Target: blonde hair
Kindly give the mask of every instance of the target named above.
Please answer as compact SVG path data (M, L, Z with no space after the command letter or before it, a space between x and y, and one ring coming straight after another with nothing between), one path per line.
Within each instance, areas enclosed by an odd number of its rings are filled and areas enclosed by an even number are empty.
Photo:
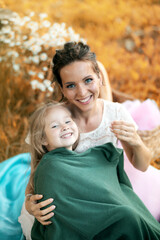
M65 103L60 103L53 101L51 102L42 104L32 115L30 118L29 138L30 145L31 161L31 173L29 182L29 186L31 193L34 193L34 175L38 165L44 154L48 152L47 148L43 145L43 141L45 136L44 127L45 129L45 118L47 114L50 109L58 106L62 106L62 107L66 108L66 107Z

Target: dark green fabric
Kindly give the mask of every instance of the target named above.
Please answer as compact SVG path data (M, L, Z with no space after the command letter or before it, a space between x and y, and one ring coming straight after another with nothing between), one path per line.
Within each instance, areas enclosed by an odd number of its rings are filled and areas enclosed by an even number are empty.
M55 206L56 204L55 216L51 218L52 224L47 226L42 226L36 219L32 230L32 240L38 240L42 239L51 240L73 240L94 239L113 240L117 239L130 240L147 240L160 239L160 225L152 216L145 207L141 201L133 191L127 176L123 169L123 151L114 147L112 143L108 143L103 145L92 148L83 153L78 153L62 148L57 149L45 154L38 167L35 176L35 192L44 195L43 200L53 197Z

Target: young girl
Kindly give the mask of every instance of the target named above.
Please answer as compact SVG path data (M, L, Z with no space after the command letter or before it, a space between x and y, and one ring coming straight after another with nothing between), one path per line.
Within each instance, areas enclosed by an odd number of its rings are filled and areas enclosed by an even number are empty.
M58 239L74 239L105 239L112 240L121 239L158 239L160 238L160 225L151 215L140 200L133 191L129 181L123 169L123 154L121 149L116 149L111 142L88 150L83 153L78 153L71 151L78 138L78 129L75 123L72 119L71 114L67 108L61 104L48 103L37 110L32 116L30 128L30 137L32 161L32 170L30 183L34 188L35 193L43 193L44 199L53 198L57 206L54 217L52 216L51 220L52 224L45 226L42 225L36 220L33 226L31 235L32 239Z

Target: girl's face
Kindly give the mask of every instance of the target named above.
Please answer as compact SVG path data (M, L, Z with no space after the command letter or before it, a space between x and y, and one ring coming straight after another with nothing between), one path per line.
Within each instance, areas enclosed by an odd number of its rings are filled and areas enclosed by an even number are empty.
M72 147L78 138L78 128L74 121L72 120L70 112L64 107L62 106L56 106L52 108L48 110L48 112L45 119L45 129L44 127L45 136L43 142L43 146L44 144L47 148L49 152L50 151L57 148L64 147L72 151Z
M92 63L88 61L76 61L62 68L60 72L60 76L62 80L62 85L63 87L61 89L64 96L68 99L70 103L74 104L77 108L83 112L85 112L93 109L96 103L96 101L99 95L101 80L94 71L92 65Z

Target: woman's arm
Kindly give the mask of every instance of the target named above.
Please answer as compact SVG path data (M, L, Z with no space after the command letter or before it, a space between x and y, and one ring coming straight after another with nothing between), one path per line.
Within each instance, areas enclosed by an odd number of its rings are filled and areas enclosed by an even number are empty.
M26 188L25 194L27 197L26 196L25 202L25 206L27 211L32 215L43 225L47 225L51 224L51 221L47 221L54 215L53 211L55 208L55 206L53 205L49 207L44 210L42 210L40 209L48 205L53 202L53 199L48 199L39 203L36 202L44 197L42 196L44 195L37 195L39 194L27 196L27 194L30 194L32 192L29 182Z
M145 145L138 134L135 128L134 124L125 122L123 121L114 121L111 126L111 130L121 142L121 143L128 158L134 167L142 171L146 171L149 165L152 158L152 155L148 148Z

